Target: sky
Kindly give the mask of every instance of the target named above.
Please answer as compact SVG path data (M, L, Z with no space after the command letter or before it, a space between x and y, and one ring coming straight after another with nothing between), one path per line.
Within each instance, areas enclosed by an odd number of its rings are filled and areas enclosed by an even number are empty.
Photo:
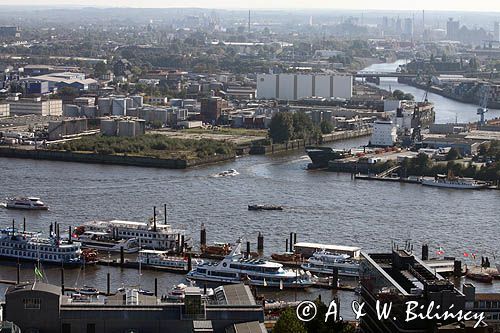
M57 0L17 0L14 2L11 0L0 0L0 5L51 5L95 6L104 7L139 7L154 8L185 7L245 9L324 9L345 9L366 10L370 9L391 10L423 10L475 11L498 12L500 17L500 0L420 0L416 1L404 0L348 0L257 0L167 0L91 0L79 1Z

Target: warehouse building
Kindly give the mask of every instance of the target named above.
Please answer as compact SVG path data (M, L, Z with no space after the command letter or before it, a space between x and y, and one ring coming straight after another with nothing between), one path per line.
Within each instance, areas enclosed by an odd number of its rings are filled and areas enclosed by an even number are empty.
M257 99L297 100L313 96L319 97L348 99L352 98L353 80L352 76L346 75L300 74L259 74L257 77Z
M61 116L63 113L62 100L53 99L51 100L42 100L39 96L38 98L28 99L21 99L9 101L10 107L10 114L19 116L24 115L28 115L32 114L46 116Z
M121 333L126 332L159 333L169 332L186 333L198 332L211 333L241 332L250 333L262 333L266 332L263 328L264 313L261 305L257 305L248 286L242 284L217 287L214 291L214 296L206 300L202 297L203 291L195 286L186 288L184 303L167 303L156 297L139 294L137 290L131 289L114 295L93 300L80 301L61 294L61 287L40 282L11 286L7 291L5 297L5 319L14 323L24 332L79 333L99 332L104 333ZM238 324L249 323L245 329Z

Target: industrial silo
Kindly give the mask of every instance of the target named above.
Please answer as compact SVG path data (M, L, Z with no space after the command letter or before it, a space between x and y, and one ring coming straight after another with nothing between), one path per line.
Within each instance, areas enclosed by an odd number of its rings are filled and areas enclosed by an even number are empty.
M135 121L128 121L124 120L118 122L118 136L127 137L134 137L135 135Z
M108 98L99 98L98 101L98 108L99 114L97 115L101 116L110 115L111 113L111 109L112 99Z
M80 115L80 107L76 105L69 104L65 104L63 108L63 116L68 117L79 117Z
M102 134L106 136L116 136L117 134L117 123L115 120L111 119L102 119L100 123L100 128L101 134Z
M117 98L112 100L112 115L119 116L124 116L126 115L127 103L125 98Z

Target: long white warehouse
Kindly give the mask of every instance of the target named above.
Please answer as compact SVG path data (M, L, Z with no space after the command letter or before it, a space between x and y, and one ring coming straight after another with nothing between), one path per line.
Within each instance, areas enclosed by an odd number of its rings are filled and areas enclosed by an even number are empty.
M339 98L350 99L352 96L353 82L353 77L349 75L341 75L337 74L333 75L315 74L257 74L257 99L300 100L298 99L314 96L328 98Z

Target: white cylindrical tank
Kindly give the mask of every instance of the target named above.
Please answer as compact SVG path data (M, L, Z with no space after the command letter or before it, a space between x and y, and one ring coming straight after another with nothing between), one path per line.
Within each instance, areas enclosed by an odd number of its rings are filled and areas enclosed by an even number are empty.
M143 96L139 95L135 95L131 97L133 101L133 107L135 108L139 108L143 106Z
M122 98L118 98L120 99L113 99L112 104L112 115L119 116L124 116L126 115L127 103L126 99Z
M139 119L135 121L135 135L137 136L146 134L145 133L145 120L141 119Z
M98 101L98 105L99 115L102 116L111 114L111 109L112 99L108 98L99 98Z
M80 115L80 107L76 105L69 104L65 104L63 108L63 116L68 117L79 117Z

